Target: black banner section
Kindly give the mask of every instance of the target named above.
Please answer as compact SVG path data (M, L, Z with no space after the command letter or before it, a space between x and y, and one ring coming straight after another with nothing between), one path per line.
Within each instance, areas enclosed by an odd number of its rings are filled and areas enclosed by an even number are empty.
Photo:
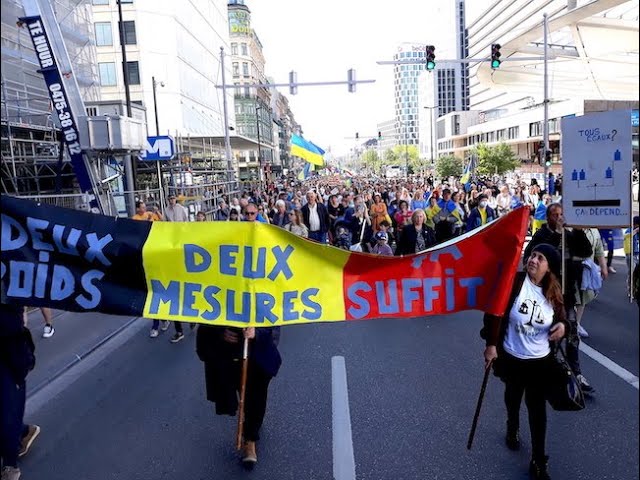
M60 310L86 312L97 311L118 315L142 315L147 291L142 259L142 249L151 229L151 222L145 222L74 211L72 225L68 221L71 210L3 195L0 199L1 224L0 291L2 303L36 306L49 306Z
M80 136L75 115L84 115L85 112L72 112L57 63L46 31L40 16L20 18L25 23L33 43L44 78L54 110L62 129L62 136L67 146L73 169L83 192L95 195L94 188L91 177L86 165L80 143ZM93 208L98 208L94 196L90 203Z

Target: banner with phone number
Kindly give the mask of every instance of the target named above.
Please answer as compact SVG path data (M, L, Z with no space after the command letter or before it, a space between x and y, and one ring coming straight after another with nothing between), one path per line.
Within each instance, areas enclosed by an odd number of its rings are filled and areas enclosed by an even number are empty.
M384 257L351 252L311 242L272 225L249 222L202 222L188 223L148 222L102 216L33 202L3 195L0 201L2 214L1 302L85 312L97 311L102 313L231 326L263 326L434 315L474 309L496 314L503 314L522 250L529 210L518 209L492 223L422 253L401 257Z

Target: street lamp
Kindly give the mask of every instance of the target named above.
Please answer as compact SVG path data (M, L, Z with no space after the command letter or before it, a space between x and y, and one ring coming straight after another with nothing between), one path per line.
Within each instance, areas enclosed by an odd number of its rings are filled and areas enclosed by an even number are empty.
M163 87L165 86L164 82L155 80L155 76L152 77L153 95L154 110L156 129L156 134L158 137L160 133L159 128L159 121L157 103L157 86Z
M157 86L164 87L164 82L160 82L155 79L155 76L152 76L152 86L154 109L155 120L156 130L156 136L159 136L160 132L159 127L159 120L157 102ZM161 165L161 161L157 159L156 163L157 167L157 171L158 181L160 193L160 206L162 211L164 211L164 184L162 174Z
M405 140L405 180L408 180L408 142L409 138L408 133L406 127L411 125L400 120L397 120L399 124L405 128L404 132Z
M437 143L434 139L434 124L435 124L433 116L433 111L440 106L425 106L424 109L428 109L430 112L430 146L431 164L433 168L434 162L434 149Z
M262 106L257 104L256 104L255 108L256 112L256 125L257 129L258 157L258 161L259 177L261 182L265 181L264 180L264 175L262 163L261 147L260 130L260 117L258 112L262 110Z

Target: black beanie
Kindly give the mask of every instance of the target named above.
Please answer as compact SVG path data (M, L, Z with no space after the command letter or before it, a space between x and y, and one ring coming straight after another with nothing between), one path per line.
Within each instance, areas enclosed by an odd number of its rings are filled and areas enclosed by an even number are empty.
M532 253L537 251L543 255L546 259L549 265L549 269L556 277L560 278L561 274L561 259L560 254L556 248L549 244L543 243L538 245L533 249Z

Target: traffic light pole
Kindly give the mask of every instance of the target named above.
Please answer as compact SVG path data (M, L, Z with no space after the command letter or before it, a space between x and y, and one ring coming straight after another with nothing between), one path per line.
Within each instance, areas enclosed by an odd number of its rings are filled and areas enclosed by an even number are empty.
M548 108L549 104L548 91L548 17L546 13L543 16L543 22L544 62L544 81L543 118L543 137L544 149L541 156L541 161L544 162L544 178L545 186L548 184L549 170L550 165L547 164L548 152L550 151L549 136L549 115ZM544 188L547 190L548 186Z

